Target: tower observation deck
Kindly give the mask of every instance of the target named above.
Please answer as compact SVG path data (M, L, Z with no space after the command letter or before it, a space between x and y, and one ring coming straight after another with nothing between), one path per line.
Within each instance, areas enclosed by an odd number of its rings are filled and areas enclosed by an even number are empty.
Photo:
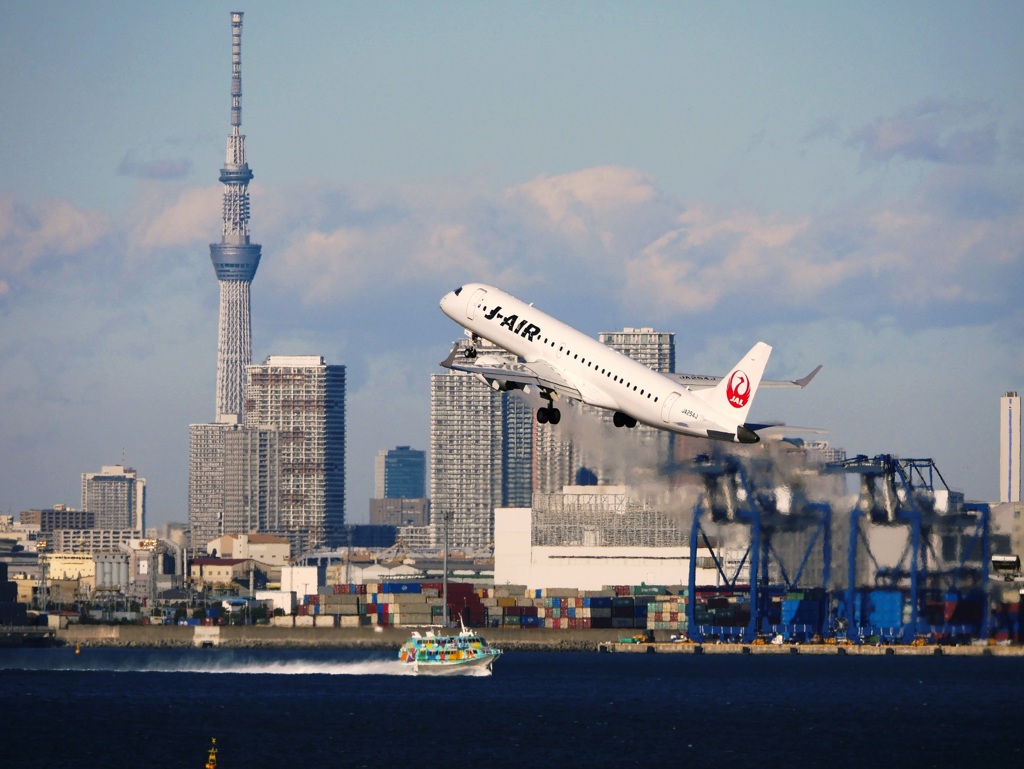
M241 36L243 12L232 12L231 132L228 137L225 165L221 170L219 179L224 186L222 238L220 243L210 245L210 255L220 286L220 300L217 371L216 422L237 423L242 421L243 414L246 367L251 361L250 284L257 270L261 255L261 246L250 242L249 227L250 212L248 186L253 176L246 160L245 137L241 132Z

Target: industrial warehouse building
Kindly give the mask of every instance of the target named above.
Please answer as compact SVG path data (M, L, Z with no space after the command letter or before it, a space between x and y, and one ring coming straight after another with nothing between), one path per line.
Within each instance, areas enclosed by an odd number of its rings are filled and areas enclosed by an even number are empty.
M560 494L535 494L533 508L500 508L495 511L494 585L524 585L533 589L559 586L598 591L607 585L686 585L689 581L690 557L689 533L676 517L657 511L631 497L624 486L571 486ZM718 575L709 549L697 549L696 582L701 585L715 585ZM735 560L725 553L726 562Z

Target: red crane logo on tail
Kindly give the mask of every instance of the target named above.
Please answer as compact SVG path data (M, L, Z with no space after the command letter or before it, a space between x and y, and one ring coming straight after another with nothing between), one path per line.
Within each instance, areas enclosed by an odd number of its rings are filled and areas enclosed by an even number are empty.
M736 369L731 374L727 383L726 392L726 396L729 403L735 408L741 408L745 407L750 399L751 391L750 381L746 374L741 370Z

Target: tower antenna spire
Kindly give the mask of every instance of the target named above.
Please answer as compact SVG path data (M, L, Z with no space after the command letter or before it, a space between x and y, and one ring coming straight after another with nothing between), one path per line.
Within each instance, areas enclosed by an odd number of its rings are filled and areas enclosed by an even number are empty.
M254 175L246 162L245 137L241 132L242 110L241 50L242 12L232 12L231 132L228 136L225 163L218 178L223 185L223 218L221 243L210 245L211 258L220 286L220 308L218 336L216 421L220 423L237 423L243 420L246 367L251 361L250 284L257 270L261 255L261 246L250 242L249 225L250 212L248 186Z

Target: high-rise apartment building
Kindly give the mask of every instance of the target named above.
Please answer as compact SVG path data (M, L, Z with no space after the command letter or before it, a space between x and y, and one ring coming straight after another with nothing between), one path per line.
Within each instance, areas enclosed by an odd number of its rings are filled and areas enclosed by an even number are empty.
M542 493L559 493L565 485L584 485L594 480L602 484L622 484L628 480L623 470L633 465L623 461L623 452L608 450L608 443L600 438L597 431L615 441L616 447L628 452L633 464L641 463L653 471L658 469L674 458L675 434L643 425L624 432L612 424L612 412L580 403L579 408L586 423L581 429L569 430L554 428L548 425L536 425L534 432L536 464L535 490ZM603 343L656 371L670 373L675 371L674 333L656 331L651 328L627 328L619 332L602 332L598 338Z
M31 527L38 527L41 534L50 534L59 529L92 529L95 524L95 515L89 511L73 509L63 504L57 504L53 508L45 509L22 510L19 515L19 521L22 526Z
M426 453L404 445L393 449L380 451L375 459L375 484L374 497L370 500L369 521L371 525L402 527L424 527L428 525L429 501L426 497Z
M316 548L337 546L344 541L345 508L345 366L327 364L322 356L269 356L264 364L248 366L245 409L246 429L274 432L275 438L276 483L267 485L277 490L277 526L268 526L268 531L289 538L295 552Z
M648 327L636 328L626 327L620 332L603 332L599 334L599 339L602 343L660 373L672 373L676 371L675 346L675 334L670 332L660 332ZM645 425L637 425L634 432L651 451L646 452L646 461L654 463L658 468L673 460L676 441L676 434ZM607 410L602 410L601 417L606 423L611 424L612 416ZM613 481L621 482L620 478Z
M1004 503L1021 501L1022 414L1021 409L1021 398L1016 391L1007 391L1000 400L1000 454L999 501Z
M205 553L206 543L225 534L274 531L280 526L278 485L279 473L278 436L275 430L254 428L243 425L201 424L190 426L189 523L193 553Z
M380 451L375 459L375 490L374 497L378 499L395 499L399 498L412 499L425 497L426 479L426 456L424 451L413 449L408 446L399 446L393 449Z
M606 345L656 371L663 373L675 372L675 354L674 333L656 331L652 328L634 328L626 327L620 332L603 332L599 334L599 340Z
M532 442L533 416L531 407L519 397L494 390L467 373L452 371L431 376L430 471L431 524L436 544L442 544L446 519L449 547L476 549L488 547L493 542L494 508L529 506L532 494ZM476 347L480 354L508 356L502 349L482 341Z
M81 474L81 509L95 514L94 527L100 529L145 531L146 493L146 479L138 477L136 470L121 465L103 466L100 472Z

